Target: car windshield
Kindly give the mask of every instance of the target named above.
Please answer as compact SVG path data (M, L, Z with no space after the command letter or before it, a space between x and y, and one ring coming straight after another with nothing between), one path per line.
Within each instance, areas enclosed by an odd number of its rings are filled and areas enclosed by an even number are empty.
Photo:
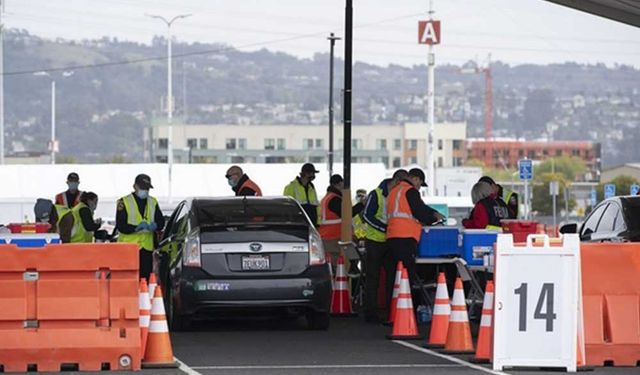
M623 204L625 215L627 219L629 231L640 231L640 198L623 198Z
M195 205L195 210L198 222L201 227L214 226L222 226L242 224L248 224L258 226L268 224L293 224L298 225L302 224L307 225L306 217L298 205L293 202L255 199L232 199L234 200L214 201L202 201Z

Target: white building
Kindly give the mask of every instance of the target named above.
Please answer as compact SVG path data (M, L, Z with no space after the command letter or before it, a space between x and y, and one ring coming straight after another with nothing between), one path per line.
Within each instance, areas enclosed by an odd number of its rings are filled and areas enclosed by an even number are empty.
M324 126L307 125L173 125L173 137L174 163L298 163L307 161L320 164L327 163L329 144L328 128ZM382 163L388 168L395 168L411 164L426 165L427 151L428 125L424 123L411 123L400 125L356 125L352 127L352 162L361 163ZM465 158L466 123L444 123L435 125L434 138L434 152L435 162L438 167L454 167L461 166ZM149 127L145 135L145 157L148 162L166 162L167 154L167 125ZM337 124L334 131L334 162L342 162L343 134L343 127Z

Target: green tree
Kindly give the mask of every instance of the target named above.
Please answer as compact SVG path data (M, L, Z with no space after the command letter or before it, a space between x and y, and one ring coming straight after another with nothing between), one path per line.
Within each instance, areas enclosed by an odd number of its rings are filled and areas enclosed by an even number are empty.
M630 176L625 175L621 175L616 177L612 180L608 182L601 182L596 188L597 200L599 201L604 199L604 184L614 184L616 187L616 196L622 196L630 194L630 189L631 185L639 183L638 180Z
M576 180L576 176L583 175L588 170L585 163L581 158L564 156L562 157L556 157L546 160L535 167L535 175L542 175L546 173L556 173L562 176L567 181L571 182Z
M551 181L559 181L559 193L556 200L557 204L558 212L565 207L564 190L568 188L570 184L563 174L557 173L543 173L536 176L533 186L532 209L542 215L552 215L553 211L552 198L549 193L551 188L549 186ZM570 211L575 207L575 199L571 198L570 197L568 206Z

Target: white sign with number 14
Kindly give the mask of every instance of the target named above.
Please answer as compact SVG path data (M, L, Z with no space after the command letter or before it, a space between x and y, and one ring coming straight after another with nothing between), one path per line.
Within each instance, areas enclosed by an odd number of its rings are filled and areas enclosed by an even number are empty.
M494 347L493 369L501 370L507 367L555 367L564 368L568 371L576 371L578 334L580 329L578 316L581 311L580 264L580 245L578 235L568 234L564 236L562 246L550 246L547 235L529 235L526 247L514 247L511 234L499 234L496 247ZM533 238L543 240L542 246L533 243Z

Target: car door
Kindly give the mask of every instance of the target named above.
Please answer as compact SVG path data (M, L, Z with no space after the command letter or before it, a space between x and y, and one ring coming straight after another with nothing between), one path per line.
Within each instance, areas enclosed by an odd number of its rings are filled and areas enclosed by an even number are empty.
M596 231L602 215L607 207L609 203L603 203L596 207L588 217L585 221L581 228L580 233L580 237L581 241L591 241L593 235Z
M163 236L160 242L160 251L161 257L159 270L159 274L164 285L168 285L166 283L169 271L175 262L178 253L180 249L179 246L179 242L175 240L178 226L177 224L177 220L183 210L186 203L184 200L183 202L179 203L167 222L166 228L163 234Z
M604 211L601 216L600 220L596 229L594 233L592 233L591 238L592 241L610 241L617 238L617 233L614 231L616 218L620 212L619 206L613 201L606 206Z

